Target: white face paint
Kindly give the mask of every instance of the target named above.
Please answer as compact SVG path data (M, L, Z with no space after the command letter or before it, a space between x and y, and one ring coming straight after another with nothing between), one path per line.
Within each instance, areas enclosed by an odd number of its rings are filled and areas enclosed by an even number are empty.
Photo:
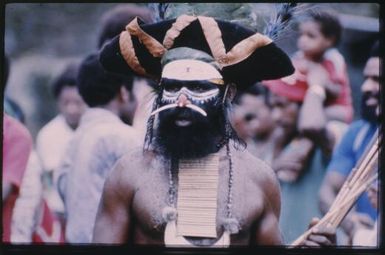
M182 59L180 60L175 60L165 65L162 72L162 79L178 80L185 82L186 81L206 81L214 85L209 86L209 87L198 84L193 84L194 86L184 86L181 84L164 86L161 100L164 105L152 112L151 116L165 110L177 107L185 107L197 112L206 117L207 113L202 108L197 105L204 104L214 99L219 95L220 91L215 85L219 85L223 84L223 78L219 71L212 65L203 61L188 59ZM192 124L186 120L177 120L177 126L186 126ZM185 98L181 100L180 96L183 94Z
M167 64L163 67L162 74L162 78L172 79L177 80L191 81L198 80L206 80L217 79L222 80L223 78L219 71L213 65L203 61L191 59L183 59L179 60L175 60Z
M196 92L192 91L185 87L182 87L180 90L176 91L167 91L167 89L166 88L163 92L162 101L165 103L170 104L175 103L179 97L182 93L190 100L193 102L202 104L208 102L213 99L217 96L219 95L219 90L220 89L216 88L203 92Z

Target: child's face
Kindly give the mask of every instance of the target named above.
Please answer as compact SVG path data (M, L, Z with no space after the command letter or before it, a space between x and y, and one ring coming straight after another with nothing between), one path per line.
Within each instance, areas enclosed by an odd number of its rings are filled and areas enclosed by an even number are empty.
M319 23L309 20L305 21L299 25L299 37L297 42L297 46L304 54L308 58L312 59L321 57L325 50L332 46L333 40L324 36L321 31L321 28Z

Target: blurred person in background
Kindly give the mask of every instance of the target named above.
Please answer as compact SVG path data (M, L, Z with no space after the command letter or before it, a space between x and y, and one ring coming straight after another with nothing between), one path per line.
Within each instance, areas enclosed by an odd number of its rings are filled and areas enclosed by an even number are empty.
M273 139L273 133L275 125L271 115L271 111L270 107L267 103L268 92L267 89L259 84L257 84L244 91L238 92L233 102L232 123L239 137L246 142L247 148L251 154L261 159L270 165L272 164L273 156L273 148L274 144Z
M4 88L4 100L3 102L4 112L20 121L20 122L24 124L25 118L24 114L20 106L13 100L6 95L5 90L9 76L10 64L9 58L8 57L6 53L4 56L4 74L3 78L4 78L3 82Z
M36 150L33 151L27 165L26 176L23 180L20 196L16 202L12 224L12 242L16 243L47 242L62 242L63 238L65 222L64 221L64 205L58 193L58 188L54 185L53 178L54 173L58 168L68 144L78 126L81 116L87 107L80 95L76 85L76 81L79 63L73 62L67 64L64 70L57 76L52 84L52 91L57 103L59 114L50 121L38 132L36 140Z
M381 78L380 69L382 58L379 54L379 42L377 41L372 48L368 59L364 68L363 73L365 79L361 87L362 96L361 101L361 119L356 120L351 124L333 153L331 161L327 168L327 172L322 184L319 198L321 212L326 213L348 176L362 156L370 141L378 129L380 122L380 82ZM366 226L372 226L378 215L378 209L372 206L366 192L359 197L354 209L348 214L340 226L349 239L347 244L351 244L357 230Z
M136 103L132 93L132 79L128 82L128 76L122 77L106 72L100 65L97 54L92 54L82 60L77 79L77 83L80 95L89 107L81 118L80 123L69 145L56 177L60 193L64 200L66 219L66 227L65 238L68 243L91 243L92 235L97 210L105 179L111 168L119 158L137 143L137 133L132 127L122 122L121 116L131 121L135 111Z
M127 24L137 17L146 23L151 23L153 20L152 16L152 12L148 8L139 6L135 4L120 4L107 11L103 14L100 20L100 28L97 45L100 50L103 46L103 45L113 38L118 35L125 30Z
M54 212L49 208L46 200L43 196L43 187L42 183L43 169L41 166L41 162L37 155L36 150L32 150L28 160L27 166L20 189L20 194L16 201L12 216L11 233L11 243L15 244L46 243L62 243L64 240L64 233L63 224Z
M352 121L353 111L350 86L347 74L347 68L344 58L336 48L341 38L342 28L337 16L328 10L309 10L299 21L299 37L297 42L298 50L291 59L296 70L293 75L277 80L264 82L271 88L279 90L279 86L284 85L290 85L292 89L291 93L296 101L303 101L300 114L304 120L298 127L300 133L304 135L302 139L304 143L309 143L309 138L315 146L320 146L323 150L325 154L329 157L334 146L339 140L347 127L348 123ZM280 168L281 177L286 176L280 180L291 182L296 180L302 174L303 168ZM311 157L311 148L308 152L308 157ZM322 108L317 107L320 103Z
M320 149L315 149L311 140L304 137L300 132L298 127L308 120L301 115L301 108L303 103L304 97L299 97L295 90L293 91L291 85L282 83L278 86L267 86L270 90L268 100L268 104L271 108L271 116L275 122L274 137L272 149L273 157L272 167L280 181L281 192L282 200L280 223L284 239L289 243L306 230L309 221L314 217L320 217L321 214L318 208L318 191L325 173L326 161ZM287 181L295 179L287 173L303 170L303 174L293 181ZM281 169L293 169L293 171L281 171ZM300 205L297 201L301 201Z
M31 135L27 129L21 122L14 118L3 112L3 140L2 173L2 242L10 242L11 228L11 220L16 200L19 195L20 188L25 171L28 159L32 149L33 143ZM5 89L9 73L9 61L6 56L4 59L5 69L3 84Z
M76 81L79 65L79 63L71 63L66 66L64 71L57 77L53 84L53 94L57 102L59 114L41 128L37 135L36 142L36 150L42 166L44 170L43 179L45 197L50 208L61 218L63 217L64 209L63 203L59 197L57 187L53 185L53 176L59 165L70 140L73 136L75 131L79 125L80 119L87 107L79 93L76 85Z
M146 7L133 4L120 4L104 13L100 21L100 26L101 28L98 37L98 46L100 50L103 46L103 45L126 29L127 24L137 17L145 23L152 23L154 19L152 11ZM142 140L144 139L146 120L148 119L151 109L152 102L151 97L152 87L154 87L154 82L143 77L135 76L134 80L133 95L138 103L137 111L132 120L123 119L124 122L132 126L139 131L140 136Z
M2 241L5 242L10 242L11 228L11 220L15 203L18 197L24 173L25 173L27 162L32 149L32 138L29 132L23 124L17 120L5 113L3 113L3 143L2 188L2 234L3 232Z

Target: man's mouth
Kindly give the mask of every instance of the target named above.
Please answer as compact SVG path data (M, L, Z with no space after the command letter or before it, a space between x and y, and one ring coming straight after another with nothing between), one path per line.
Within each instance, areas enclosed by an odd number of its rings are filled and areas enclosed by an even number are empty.
M178 118L175 122L176 125L180 127L184 127L188 126L192 124L192 121L184 118Z

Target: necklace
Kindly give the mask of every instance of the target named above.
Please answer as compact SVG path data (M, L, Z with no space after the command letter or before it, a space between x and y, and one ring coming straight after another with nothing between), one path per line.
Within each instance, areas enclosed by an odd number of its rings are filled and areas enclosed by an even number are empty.
M164 208L162 213L163 217L167 222L164 239L166 246L194 246L183 236L188 236L217 238L216 231L217 193L218 181L219 156L217 152L203 159L195 160L180 160L178 166L178 179L173 174L173 169L176 169L174 161L171 161L168 173L169 180L168 201L168 206ZM228 190L226 206L226 218L223 224L224 231L221 237L213 244L209 247L228 247L230 244L230 234L236 234L239 230L239 224L232 214L232 189L234 176L233 175L233 164L229 145L226 143L226 151L229 162L229 173ZM174 178L178 180L178 188L177 190Z

